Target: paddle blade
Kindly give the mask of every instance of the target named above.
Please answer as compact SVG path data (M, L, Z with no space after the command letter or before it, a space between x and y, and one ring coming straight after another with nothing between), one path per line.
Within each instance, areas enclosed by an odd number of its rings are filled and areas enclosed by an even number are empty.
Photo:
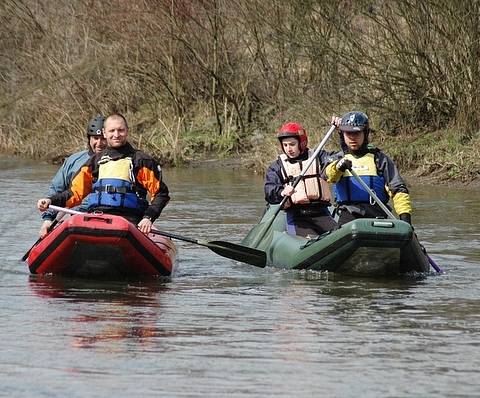
M228 242L220 241L203 242L199 241L198 243L203 246L207 247L214 252L224 257L232 259L241 262L256 266L257 267L264 268L266 265L266 253L263 251L232 243Z
M43 238L39 238L30 248L23 256L21 259L22 262L26 261L31 251L42 239Z
M23 256L21 259L22 262L27 260L28 257L31 251L43 238L41 236L32 246ZM47 234L52 231L64 214L63 214L58 218L56 218L48 228L47 230Z

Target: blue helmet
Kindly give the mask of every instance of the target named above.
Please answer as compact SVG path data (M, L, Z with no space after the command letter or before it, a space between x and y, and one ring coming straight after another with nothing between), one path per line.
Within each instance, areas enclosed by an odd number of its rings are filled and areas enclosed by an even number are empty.
M344 132L364 132L364 141L362 147L364 151L367 148L370 129L368 116L365 113L357 111L353 111L345 113L342 117L339 128L339 132L340 144L342 149L346 154L349 150L345 142L344 136Z
M346 113L342 116L341 121L339 128L340 131L353 132L358 132L363 131L367 136L370 129L369 126L369 121L368 117L365 113L357 111L352 111Z

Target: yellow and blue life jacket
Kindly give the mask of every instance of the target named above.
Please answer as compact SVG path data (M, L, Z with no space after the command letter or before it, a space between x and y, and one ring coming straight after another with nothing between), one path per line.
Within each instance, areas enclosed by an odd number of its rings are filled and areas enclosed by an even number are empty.
M352 161L352 167L359 176L376 194L380 200L384 203L388 202L388 195L385 188L385 181L384 177L378 175L374 153L368 153L360 158L356 158L350 154L344 156ZM341 204L350 202L365 203L370 203L370 196L347 169L334 187L337 203Z
M117 159L112 159L108 155L102 157L98 163L99 165L98 179L93 185L93 191L88 197L88 210L100 207L109 207L134 209L141 212L145 210L148 204L144 198L139 197L135 189L135 178L133 174L133 169L132 158L128 157Z

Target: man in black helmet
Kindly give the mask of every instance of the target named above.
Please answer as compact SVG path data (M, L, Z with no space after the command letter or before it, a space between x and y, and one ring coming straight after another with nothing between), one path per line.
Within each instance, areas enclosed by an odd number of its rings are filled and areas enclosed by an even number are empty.
M70 155L64 162L52 180L49 187L48 196L65 191L70 185L73 178L77 173L83 164L85 164L92 155L103 151L106 147L106 141L102 133L105 117L101 115L97 115L90 120L86 128L88 149ZM47 210L42 215L43 222L39 232L40 237L44 237L56 216L58 213L52 210Z
M395 164L388 156L368 142L370 130L368 117L364 112L351 111L340 117L332 117L332 121L339 129L340 142L342 150L336 155L336 159L328 165L326 169L327 181L335 184L334 188L339 214L338 224L342 225L356 218L386 218L385 212L373 200L368 193L349 171L353 169L358 175L375 193L385 205L392 199L394 208L401 220L411 224L412 207L409 192L404 181L400 175Z

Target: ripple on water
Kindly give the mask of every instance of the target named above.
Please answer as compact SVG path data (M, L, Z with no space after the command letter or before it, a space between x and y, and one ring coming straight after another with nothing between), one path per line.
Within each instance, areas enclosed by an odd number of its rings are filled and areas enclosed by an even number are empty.
M177 267L171 281L129 282L86 281L55 278L30 278L26 265L17 261L35 240L39 221L33 200L43 195L48 180L55 170L51 167L11 166L9 171L21 184L12 186L12 178L0 177L1 186L16 190L19 199L13 204L3 189L0 195L7 207L0 237L0 301L2 356L0 375L0 396L58 396L87 397L156 395L171 396L350 396L476 396L479 387L476 375L480 360L477 354L480 334L478 227L478 201L466 193L461 212L458 207L460 193L444 188L413 190L417 209L414 219L416 231L432 257L447 273L421 279L407 278L394 280L358 279L308 271L296 272L270 268L260 269L217 256L207 248L179 241ZM199 239L239 242L263 211L262 178L231 170L166 170L164 174L173 199L157 224L159 229ZM453 218L438 215L438 209L446 210Z

